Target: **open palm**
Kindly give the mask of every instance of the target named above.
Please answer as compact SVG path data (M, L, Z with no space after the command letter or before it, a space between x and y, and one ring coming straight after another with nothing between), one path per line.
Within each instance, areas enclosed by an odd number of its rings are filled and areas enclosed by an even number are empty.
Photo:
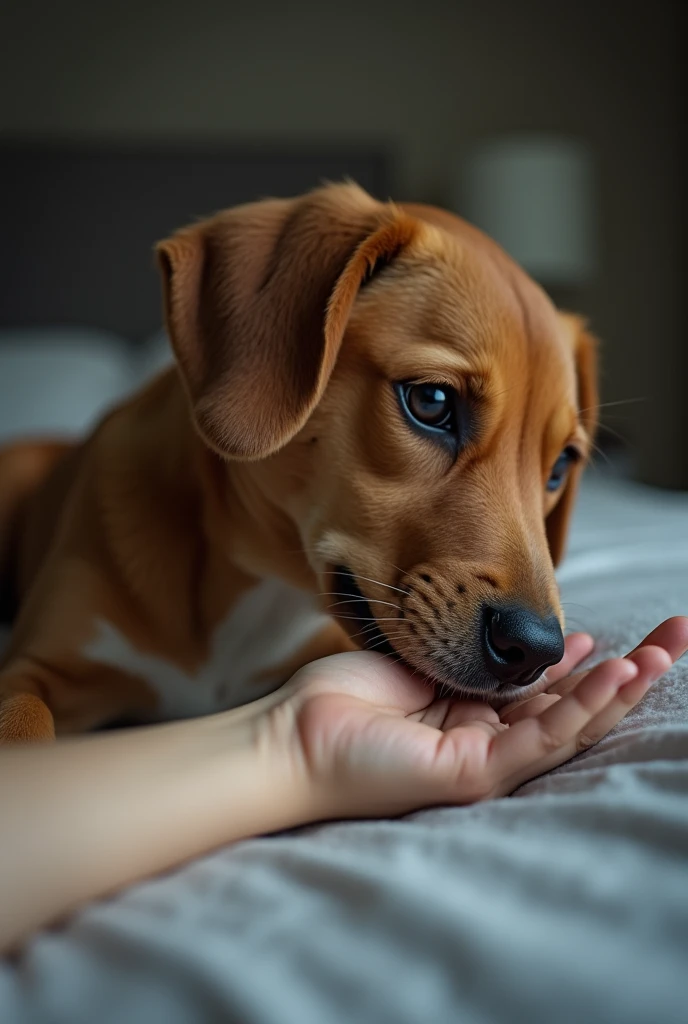
M482 702L435 698L426 682L379 655L363 652L336 655L310 664L296 674L284 692L299 758L305 766L325 817L397 814L433 804L463 804L508 794L524 782L560 764L605 735L640 700L650 686L688 647L688 618L678 617L663 622L629 656L606 661L587 672L571 675L572 670L592 652L593 639L581 633L568 637L563 661L548 672L548 689L539 695L497 711Z

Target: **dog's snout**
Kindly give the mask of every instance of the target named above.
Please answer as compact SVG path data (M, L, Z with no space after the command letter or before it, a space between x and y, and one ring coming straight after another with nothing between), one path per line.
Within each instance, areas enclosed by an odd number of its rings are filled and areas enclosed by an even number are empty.
M564 653L564 639L560 624L555 614L544 618L523 607L489 608L485 612L483 636L483 650L487 670L502 682L518 686L525 686L534 681L545 668L560 661Z

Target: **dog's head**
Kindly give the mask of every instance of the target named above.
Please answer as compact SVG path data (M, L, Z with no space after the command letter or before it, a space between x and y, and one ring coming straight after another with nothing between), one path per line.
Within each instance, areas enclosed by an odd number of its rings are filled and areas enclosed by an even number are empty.
M563 654L562 617L553 567L561 559L576 486L594 431L596 406L594 343L577 317L558 313L541 290L490 239L452 215L426 207L401 207L377 202L354 185L329 186L294 200L270 200L233 209L181 232L159 246L168 327L197 428L208 444L229 460L244 460L255 488L295 525L325 606L360 645L398 654L411 666L450 689L503 701L536 681Z

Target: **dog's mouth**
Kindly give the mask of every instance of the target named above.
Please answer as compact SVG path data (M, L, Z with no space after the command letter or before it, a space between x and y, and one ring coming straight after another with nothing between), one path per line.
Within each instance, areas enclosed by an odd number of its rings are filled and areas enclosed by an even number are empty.
M357 584L351 571L344 566L338 566L333 569L334 592L339 599L331 608L332 612L345 628L351 638L356 640L362 649L370 649L382 654L392 655L402 662L413 668L392 644L380 627L368 601Z
M466 661L467 669L464 679L452 679L451 666L439 659L439 663L428 665L425 658L410 660L391 642L377 619L388 617L374 615L371 606L375 604L375 599L366 599L352 571L342 564L330 569L331 592L335 597L328 610L360 648L391 657L415 675L424 677L428 684L470 699L487 700L497 706L524 695L525 687L502 683L486 674L482 666L471 668L471 656ZM399 615L389 617L399 626L406 621L401 610ZM389 606L390 602L382 601L382 605Z

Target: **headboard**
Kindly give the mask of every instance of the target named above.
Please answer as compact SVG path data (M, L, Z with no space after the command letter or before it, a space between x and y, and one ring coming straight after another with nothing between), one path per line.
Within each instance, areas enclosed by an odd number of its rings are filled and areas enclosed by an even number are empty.
M194 219L222 208L268 196L296 195L323 181L351 177L373 194L387 199L390 185L390 160L384 149L317 147L208 147L33 144L14 142L0 146L0 328L66 324L105 328L136 341L160 327L160 294L151 250L154 242Z

